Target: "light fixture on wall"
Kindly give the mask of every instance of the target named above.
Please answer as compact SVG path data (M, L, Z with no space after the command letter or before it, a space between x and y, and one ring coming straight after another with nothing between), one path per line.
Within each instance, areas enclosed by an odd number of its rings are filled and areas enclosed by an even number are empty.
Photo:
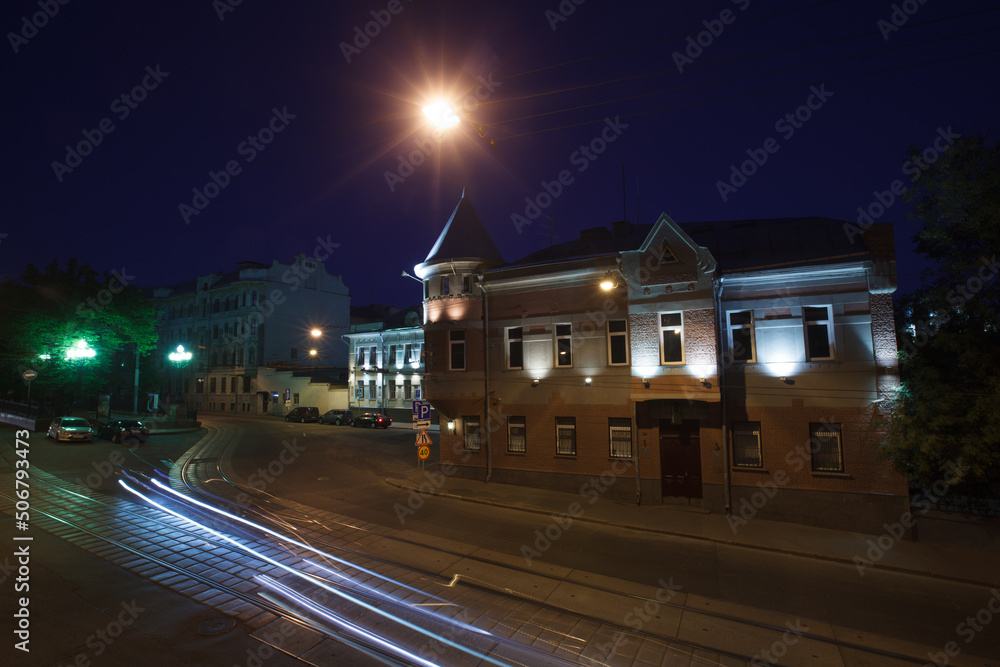
M537 387L539 384L540 380L536 378L536 380L535 378L531 384L531 386L532 388Z
M453 434L455 431L455 423L452 419L447 422L447 428L449 432Z
M784 383L789 385L793 385L795 384L795 380L789 377L783 376L779 379Z
M645 389L649 389L650 387L650 383L648 379L647 378L643 378L643 386Z
M706 380L708 379L704 377L699 379L703 387L707 389L711 389L713 385L712 384L712 383Z
M592 379L591 377L587 377L585 380L585 385L589 387L592 383Z

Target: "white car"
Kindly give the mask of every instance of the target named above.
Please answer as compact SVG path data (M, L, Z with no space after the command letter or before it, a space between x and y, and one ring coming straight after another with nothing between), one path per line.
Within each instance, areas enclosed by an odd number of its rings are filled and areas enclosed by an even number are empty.
M57 441L65 440L70 441L77 440L92 441L94 436L94 431L89 422L85 419L77 417L66 417L58 417L53 420L48 430L46 437L54 438Z

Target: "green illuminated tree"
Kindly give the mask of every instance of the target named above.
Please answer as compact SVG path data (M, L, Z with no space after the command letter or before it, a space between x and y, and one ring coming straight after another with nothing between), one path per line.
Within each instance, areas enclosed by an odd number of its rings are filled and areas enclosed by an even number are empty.
M29 367L39 372L32 385L32 395L64 404L70 396L93 396L106 389L113 364L128 352L145 354L154 349L157 341L155 312L137 287L125 284L113 274L100 275L89 266L70 258L63 267L56 259L41 271L30 263L21 278L0 284L0 387L5 397L24 401L25 388L20 374ZM71 351L81 339L96 354L91 358L72 358Z

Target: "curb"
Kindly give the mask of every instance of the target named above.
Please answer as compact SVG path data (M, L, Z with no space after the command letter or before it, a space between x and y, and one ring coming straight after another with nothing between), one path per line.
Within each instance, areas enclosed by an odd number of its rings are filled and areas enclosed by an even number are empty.
M722 544L730 546L855 566L854 560L846 558L780 548L769 547L686 533L586 517L582 515L578 517L573 517L574 521L584 521L589 523L682 538ZM996 582L987 582L908 568L875 563L867 567L884 571L923 577L975 586L997 587L1000 583ZM472 498L434 489L428 495L537 514L552 517L554 513L536 508L522 506L486 499ZM384 478L388 485L426 495L410 482Z

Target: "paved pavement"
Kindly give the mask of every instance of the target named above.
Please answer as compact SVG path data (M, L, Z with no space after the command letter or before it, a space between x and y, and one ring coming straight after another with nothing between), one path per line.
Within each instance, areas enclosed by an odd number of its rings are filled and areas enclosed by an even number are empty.
M590 505L591 496L583 503L578 495L504 484L489 483L439 474L435 465L428 465L425 471L414 470L405 476L386 479L386 483L416 492L546 515L565 515L573 503L586 505L585 513L573 520L620 526L661 534L717 542L724 544L850 564L860 568L876 568L979 585L1000 586L999 554L960 544L949 546L895 539L889 532L879 535L853 533L756 518L745 522L732 522L725 516L686 506L656 505L636 505L600 498Z

